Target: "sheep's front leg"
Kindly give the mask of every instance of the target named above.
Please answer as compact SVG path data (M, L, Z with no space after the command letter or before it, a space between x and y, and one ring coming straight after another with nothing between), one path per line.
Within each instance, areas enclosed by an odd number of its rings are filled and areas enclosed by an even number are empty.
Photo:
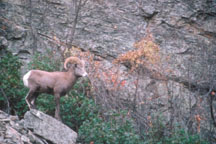
M60 94L55 94L55 101L56 105L55 112L55 118L60 121L62 121L60 115Z

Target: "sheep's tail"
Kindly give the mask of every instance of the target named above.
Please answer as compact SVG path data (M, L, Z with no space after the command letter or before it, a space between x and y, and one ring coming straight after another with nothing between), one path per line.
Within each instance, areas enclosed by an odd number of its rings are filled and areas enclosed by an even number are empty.
M26 87L28 87L28 80L31 74L31 71L30 71L24 75L23 78L23 82Z

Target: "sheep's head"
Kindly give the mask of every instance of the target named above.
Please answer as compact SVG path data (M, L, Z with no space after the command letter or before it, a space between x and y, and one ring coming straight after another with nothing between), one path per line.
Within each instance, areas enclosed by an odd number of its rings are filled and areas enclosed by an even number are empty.
M79 59L80 58L74 57L70 57L66 59L64 63L64 67L66 70L71 69L73 69L75 73L75 75L79 77L86 76L87 76L87 73L85 69L85 63L84 61ZM68 67L69 62L71 64L69 68Z

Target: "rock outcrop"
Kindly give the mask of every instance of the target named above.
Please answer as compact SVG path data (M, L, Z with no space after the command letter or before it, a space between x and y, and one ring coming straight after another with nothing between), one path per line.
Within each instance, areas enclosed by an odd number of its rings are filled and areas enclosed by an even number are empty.
M76 132L75 132L69 128L65 125L53 118L39 111L35 110L31 110L27 112L26 113L24 118L25 119L19 120L17 116L11 116L7 114L2 111L0 111L0 143L3 144L15 144L13 143L20 144L69 144L75 144L77 136Z

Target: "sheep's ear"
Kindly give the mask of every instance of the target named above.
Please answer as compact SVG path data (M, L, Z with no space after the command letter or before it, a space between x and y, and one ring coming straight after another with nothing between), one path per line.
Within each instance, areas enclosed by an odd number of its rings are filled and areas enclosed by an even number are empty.
M67 66L69 68L76 68L77 66L77 64L68 63Z

